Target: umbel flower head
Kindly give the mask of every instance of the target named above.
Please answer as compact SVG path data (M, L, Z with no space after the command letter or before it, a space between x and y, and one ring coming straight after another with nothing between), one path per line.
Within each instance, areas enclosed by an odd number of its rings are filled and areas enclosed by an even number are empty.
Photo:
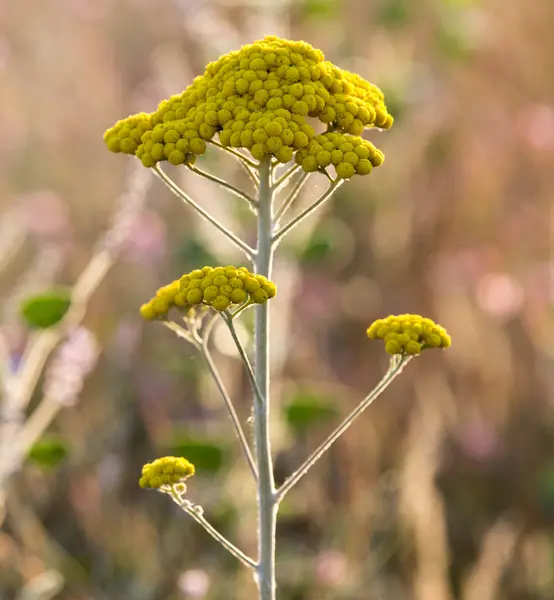
M195 472L194 465L184 458L168 456L154 460L152 463L145 464L142 469L142 474L139 483L140 487L145 488L159 489L162 486L170 486L182 483L189 477L193 476Z
M208 265L187 274L158 290L155 297L141 307L140 311L143 318L150 320L166 316L171 307L177 307L185 311L201 304L210 306L217 311L224 311L232 305L243 304L247 302L262 304L276 295L276 285L263 276L252 273L244 267L239 268L231 266L213 268Z
M206 142L218 138L222 146L245 149L258 161L269 155L286 164L294 158L306 173L333 165L339 178L348 178L355 174L365 175L385 160L382 152L360 137L365 128L389 129L394 120L388 112L380 89L357 75L337 67L325 59L324 54L304 41L291 41L272 36L268 37L224 55L208 65L203 75L199 76L182 92L162 101L157 110L150 114L142 112L119 121L105 133L104 138L110 151L136 155L146 167L152 167L161 161L168 161L174 165L195 163L196 157L206 152ZM308 119L314 119L328 128L326 133L317 135Z
M445 329L430 319L418 315L405 314L401 315L392 315L374 322L367 330L367 334L370 339L384 339L386 352L393 355L400 354L416 355L429 348L448 348L452 341Z

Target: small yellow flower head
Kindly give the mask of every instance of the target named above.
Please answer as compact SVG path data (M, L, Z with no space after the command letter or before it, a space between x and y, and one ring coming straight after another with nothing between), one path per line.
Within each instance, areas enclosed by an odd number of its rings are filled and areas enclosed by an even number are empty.
M140 487L145 488L159 489L163 486L172 486L181 483L195 474L195 470L194 465L184 458L180 457L172 457L170 456L157 459L150 463L145 464L142 469L142 474L139 483Z
M156 292L156 296L140 308L141 316L148 321L161 317L165 317L172 307L177 307L185 311L200 305L211 307L217 311L224 311L231 306L251 302L261 304L274 297L277 290L276 285L263 276L252 273L244 267L227 266L214 268L207 266L184 275L179 279L161 288Z
M206 151L206 142L217 137L222 146L245 149L257 160L270 156L285 164L295 158L307 173L333 164L339 178L348 178L355 174L364 175L383 162L383 155L360 137L366 127L388 129L394 121L388 113L381 90L357 75L337 67L325 59L324 54L304 41L291 41L272 36L224 55L208 65L203 75L197 77L184 91L161 102L156 111L131 116L118 122L106 132L104 138L110 150L136 155L147 168L161 161L168 161L174 165L191 164ZM316 119L337 133L325 135L325 140L318 139L307 119ZM352 146L352 150L340 149L345 144Z
M374 322L367 330L367 334L370 339L384 339L386 352L393 355L398 354L416 355L429 348L448 348L451 344L451 339L445 329L430 319L417 315L406 314L396 316L392 315Z

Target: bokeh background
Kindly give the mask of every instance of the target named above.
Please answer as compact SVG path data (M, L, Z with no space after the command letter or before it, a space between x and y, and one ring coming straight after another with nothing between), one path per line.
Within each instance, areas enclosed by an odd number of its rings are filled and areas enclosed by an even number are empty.
M369 177L353 178L316 217L282 243L274 277L281 289L273 304L273 381L272 420L276 477L280 482L380 378L388 363L381 345L366 338L365 330L371 321L389 313L420 312L445 325L454 340L451 349L419 356L283 503L278 530L278 598L291 600L554 600L554 350L552 245L554 170L554 3L550 0L256 0L7 0L0 3L0 158L0 272L1 331L15 368L30 337L17 312L22 297L58 285L74 285L96 251L115 243L117 260L90 297L83 324L96 340L99 357L75 403L69 398L39 444L6 485L0 548L0 595L1 599L120 600L251 600L257 596L251 576L167 498L138 489L140 466L154 457L180 451L196 461L198 473L189 486L190 498L204 506L206 516L242 548L255 554L254 490L223 406L199 356L165 329L139 320L137 308L157 287L200 265L241 262L240 255L157 182L143 176L129 157L109 154L101 138L105 129L130 113L153 110L161 99L183 89L209 60L270 33L311 42L336 64L358 72L383 88L396 125L389 131L368 136L386 153L386 164ZM254 222L244 205L210 184L176 168L168 172L203 205L251 240ZM214 353L244 422L251 404L247 382L225 331L215 331ZM58 389L78 391L84 368L76 356L97 357L86 334L57 360ZM239 168L212 149L201 165L239 184L248 185ZM30 416L57 371L50 360L26 411ZM326 186L323 176L316 176L300 202L305 204ZM241 333L247 343L251 324L245 319Z

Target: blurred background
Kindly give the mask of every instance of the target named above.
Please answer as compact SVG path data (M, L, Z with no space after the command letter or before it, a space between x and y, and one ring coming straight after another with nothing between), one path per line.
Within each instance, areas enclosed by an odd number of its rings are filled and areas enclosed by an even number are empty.
M14 368L24 363L30 345L39 343L53 350L33 393L10 414L7 389L2 412L5 480L0 538L0 598L7 600L217 600L257 598L251 575L166 498L137 487L141 464L163 454L183 454L196 463L198 474L189 484L189 498L204 507L206 517L248 553L256 553L254 488L222 403L199 355L165 329L139 320L138 307L161 285L200 265L243 263L240 255L128 156L108 153L101 138L105 129L130 113L154 110L161 99L183 90L211 59L271 33L308 41L339 66L356 71L382 88L396 123L390 132L366 134L386 155L386 164L369 177L352 179L321 212L282 243L274 275L280 291L273 303L273 382L272 419L276 478L280 483L377 382L388 365L381 343L369 342L364 331L373 320L391 313L416 312L444 324L454 341L447 353L430 352L418 357L284 501L278 528L278 598L291 600L554 600L554 346L552 245L554 170L554 3L550 0L271 0L8 0L0 3L0 159L0 297L3 358ZM28 331L19 314L22 298L79 282L87 308L79 327L52 339ZM167 167L167 172L203 205L251 241L254 218L239 201L183 169ZM244 423L251 409L247 382L225 330L214 334L214 355ZM26 421L45 398L53 421L23 461L9 456ZM249 185L239 168L212 149L200 164L239 185ZM299 203L306 204L326 187L323 176L316 176ZM252 323L245 317L241 333L247 343Z

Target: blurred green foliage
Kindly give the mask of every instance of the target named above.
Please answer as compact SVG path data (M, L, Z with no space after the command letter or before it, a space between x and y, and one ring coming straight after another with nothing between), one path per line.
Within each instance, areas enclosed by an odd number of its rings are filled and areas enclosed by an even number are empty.
M44 436L32 446L28 454L28 460L38 466L45 469L52 469L58 466L68 456L69 452L67 444L61 437L50 434Z
M205 473L217 473L225 463L227 452L225 444L215 441L206 439L192 438L182 434L177 434L171 441L169 445L171 454L177 456L182 456L194 464L198 474Z
M27 324L33 328L40 328L45 329L53 326L60 322L67 312L71 304L69 292L60 290L47 292L32 296L22 301L20 309L22 316Z
M289 401L285 404L284 411L286 421L292 429L299 433L303 433L313 426L324 423L337 416L337 411L334 399L328 396L312 393L308 391L300 391Z

